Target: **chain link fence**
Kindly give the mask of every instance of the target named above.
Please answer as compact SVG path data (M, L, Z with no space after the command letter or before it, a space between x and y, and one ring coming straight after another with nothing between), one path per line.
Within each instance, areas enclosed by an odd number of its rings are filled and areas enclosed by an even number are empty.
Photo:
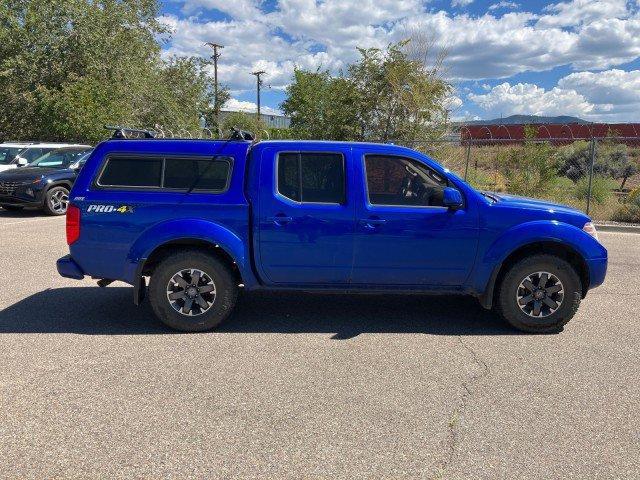
M424 152L480 190L531 197L571 206L583 211L596 220L640 223L640 137L607 136L583 138L553 138L517 140L509 139L452 139L422 142L397 143ZM214 139L220 134L207 128L190 132L184 129L175 131L156 125L154 129L157 138L189 138Z
M599 221L616 221L640 223L640 139L636 137L607 137L603 138L555 138L515 141L510 139L464 140L447 140L428 142L414 142L405 145L427 154L477 188L483 190L519 195L553 201L580 209Z

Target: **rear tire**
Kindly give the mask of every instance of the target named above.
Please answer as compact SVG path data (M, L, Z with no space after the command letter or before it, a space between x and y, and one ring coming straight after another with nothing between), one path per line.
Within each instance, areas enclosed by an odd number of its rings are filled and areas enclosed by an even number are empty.
M6 205L2 205L2 208L8 211L14 212L21 211L25 208L21 206Z
M503 278L497 293L496 310L505 320L518 330L531 333L553 333L561 331L576 313L582 297L582 287L580 277L569 263L559 257L541 254L526 258L511 266ZM539 288L541 284L547 288Z
M69 191L67 188L60 186L56 186L46 192L43 210L49 215L57 216L66 214L69 201Z
M149 288L149 299L153 310L158 319L171 328L176 330L188 332L199 332L213 329L226 319L234 308L238 293L238 287L233 275L227 266L215 257L200 250L190 249L177 252L164 259L156 268L151 277Z

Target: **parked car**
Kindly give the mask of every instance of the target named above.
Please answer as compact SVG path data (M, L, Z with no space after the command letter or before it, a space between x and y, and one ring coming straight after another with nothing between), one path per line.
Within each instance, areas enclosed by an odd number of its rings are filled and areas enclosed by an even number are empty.
M0 171L11 169L17 167L17 162L16 158L20 152L32 144L32 143L4 142L0 144Z
M71 253L57 261L58 272L64 277L80 279L91 275L102 287L117 279L133 285L134 302L139 305L146 292L157 318L174 329L197 332L215 327L233 311L239 290L284 290L358 292L465 294L477 297L484 308L494 309L516 328L530 332L557 332L573 317L588 291L604 282L608 251L598 242L596 230L587 215L571 208L543 201L478 191L422 153L395 145L306 141L262 141L148 140L111 140L101 143L91 155L73 187L67 217L67 239Z
M69 192L80 170L91 152L91 147L74 147L58 148L50 151L25 167L0 173L0 206L7 210L15 211L28 207L40 208L50 215L62 215L66 213L68 204Z
M26 142L6 142L0 144L0 172L11 169L28 165L35 160L45 154L56 149L71 147L80 147L89 148L89 145L84 145L61 143Z

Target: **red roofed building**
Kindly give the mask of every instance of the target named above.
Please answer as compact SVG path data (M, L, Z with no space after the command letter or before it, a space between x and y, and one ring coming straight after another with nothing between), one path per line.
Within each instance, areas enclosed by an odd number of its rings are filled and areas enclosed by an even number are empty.
M537 131L535 138L542 139L554 139L556 143L564 143L579 139L603 138L608 137L620 137L625 139L624 143L636 145L640 145L640 123L616 124L536 124L532 125ZM493 140L498 140L501 144L509 141L520 142L525 139L525 124L491 124L489 125L460 125L460 141L471 140L481 140L489 143Z

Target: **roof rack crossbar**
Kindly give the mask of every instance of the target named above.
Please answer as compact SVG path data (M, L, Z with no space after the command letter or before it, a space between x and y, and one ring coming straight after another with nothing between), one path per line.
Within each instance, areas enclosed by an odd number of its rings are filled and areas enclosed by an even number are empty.
M251 132L244 130L242 130L236 127L231 127L231 134L229 140L251 141L255 141L255 135Z

